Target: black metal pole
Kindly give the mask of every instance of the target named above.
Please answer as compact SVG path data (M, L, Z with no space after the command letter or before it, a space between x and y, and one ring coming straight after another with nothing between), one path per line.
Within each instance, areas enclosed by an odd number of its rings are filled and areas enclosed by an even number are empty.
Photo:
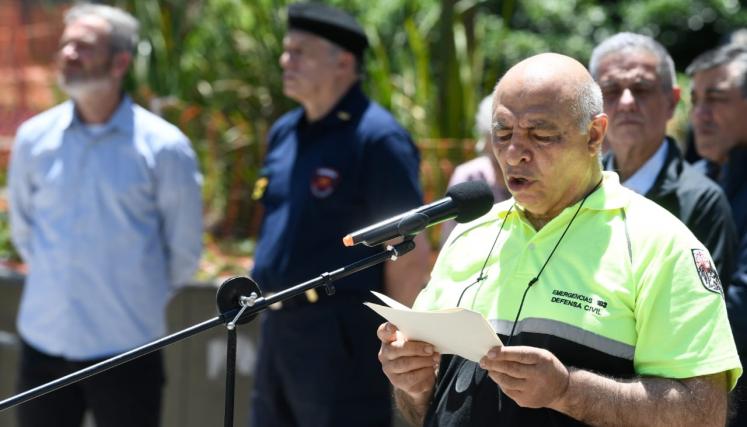
M226 367L226 381L225 402L224 427L233 427L234 411L234 400L236 355L237 349L237 337L236 328L227 328L227 344Z
M23 392L4 400L0 401L0 412L7 409L97 374L147 354L171 344L224 323L239 323L243 319L253 316L276 302L280 302L300 294L307 290L321 286L328 286L332 282L411 251L416 246L410 237L394 246L389 246L386 250L333 271L325 273L316 278L281 291L267 298L259 297L253 300L252 304L223 311L219 316L108 359L91 366ZM231 414L233 414L233 384L231 384ZM234 349L234 366L235 364L235 347Z
M397 257L407 253L415 247L415 243L409 238L398 244L383 251L330 272L323 273L318 277L294 286L287 288L268 297L260 297L255 300L251 306L245 307L244 312L237 318L232 320L237 324L241 323L241 319L253 316L276 302L281 302L303 293L307 290L328 285L332 282L351 275L359 271L366 269L383 262L393 257ZM235 316L239 311L237 308L232 315ZM227 312L224 317L231 316Z
M170 344L224 323L223 317L219 316L178 332L137 348L121 354L45 384L26 391L7 399L0 401L0 411L4 410L61 388L102 372L139 357L143 356Z

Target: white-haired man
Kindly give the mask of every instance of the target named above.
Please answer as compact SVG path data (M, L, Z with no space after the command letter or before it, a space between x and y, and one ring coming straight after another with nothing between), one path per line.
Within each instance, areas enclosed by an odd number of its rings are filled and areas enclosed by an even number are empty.
M673 61L665 48L651 37L634 33L623 32L614 35L600 43L592 52L589 70L602 89L604 101L604 110L610 119L606 139L611 150L604 159L605 168L619 173L623 185L659 204L681 220L709 250L724 284L728 285L728 278L734 269L737 235L729 204L722 190L684 160L682 153L674 138L666 135L666 126L680 98L680 89L676 83Z

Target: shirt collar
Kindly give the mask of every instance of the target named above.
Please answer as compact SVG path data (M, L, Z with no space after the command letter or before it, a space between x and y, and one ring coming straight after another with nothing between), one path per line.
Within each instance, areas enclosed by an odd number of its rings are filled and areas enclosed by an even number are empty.
M111 117L104 125L109 128L125 133L132 133L134 117L133 116L133 102L131 98L125 94L117 108L114 112ZM77 113L73 100L67 100L61 123L67 123L67 127L81 126L85 126L81 119Z
M602 171L602 184L589 195L584 203L583 209L598 210L612 210L619 209L627 205L630 198L630 193L619 183L619 177L615 172L607 171ZM488 216L491 217L505 218L509 211L524 210L519 204L512 210L512 206L517 202L512 198L495 205ZM578 207L579 201L577 203L564 209L561 215L566 212L574 212Z
M668 146L666 138L658 149L635 173L622 183L622 185L641 195L647 194L654 185L658 176L664 165L667 156Z
M601 210L616 210L624 207L629 203L631 193L624 187L620 184L618 174L611 171L602 171L602 183L600 188L590 194L587 199L584 205L584 209ZM571 209L575 208L572 205Z

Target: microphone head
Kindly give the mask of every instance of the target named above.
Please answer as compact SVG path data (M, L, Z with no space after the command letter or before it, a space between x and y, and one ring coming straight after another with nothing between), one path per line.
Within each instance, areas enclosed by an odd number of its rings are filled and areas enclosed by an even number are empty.
M491 208L494 202L494 196L488 184L483 181L468 181L450 187L446 192L446 196L451 198L457 209L458 213L454 220L459 223L465 223L474 220L487 213Z

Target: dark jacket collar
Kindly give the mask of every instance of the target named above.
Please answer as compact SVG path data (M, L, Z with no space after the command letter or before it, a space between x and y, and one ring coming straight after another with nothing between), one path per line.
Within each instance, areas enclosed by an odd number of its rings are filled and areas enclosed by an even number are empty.
M666 157L662 168L658 173L653 185L646 195L649 198L654 195L662 196L674 192L677 187L677 182L682 171L684 162L682 153L673 138L666 136L664 142L667 146ZM603 157L603 164L606 170L617 170L616 161L613 153L610 151Z
M743 147L736 147L729 152L729 157L727 162L722 169L719 175L719 181L728 197L731 198L742 188L747 184L747 148Z
M309 129L322 129L330 127L336 127L344 123L352 121L357 121L368 106L369 101L363 92L360 83L356 81L327 114L319 120L312 123L307 122L303 113L299 115L298 127Z
M703 159L696 163L697 167L710 178L719 183L730 200L741 188L747 184L747 148L743 147L736 147L730 151L727 162L722 166L709 160Z
M667 153L664 164L657 177L652 187L646 195L649 198L664 196L673 193L677 190L679 178L685 166L684 157L675 140L668 136L664 138L667 145Z

